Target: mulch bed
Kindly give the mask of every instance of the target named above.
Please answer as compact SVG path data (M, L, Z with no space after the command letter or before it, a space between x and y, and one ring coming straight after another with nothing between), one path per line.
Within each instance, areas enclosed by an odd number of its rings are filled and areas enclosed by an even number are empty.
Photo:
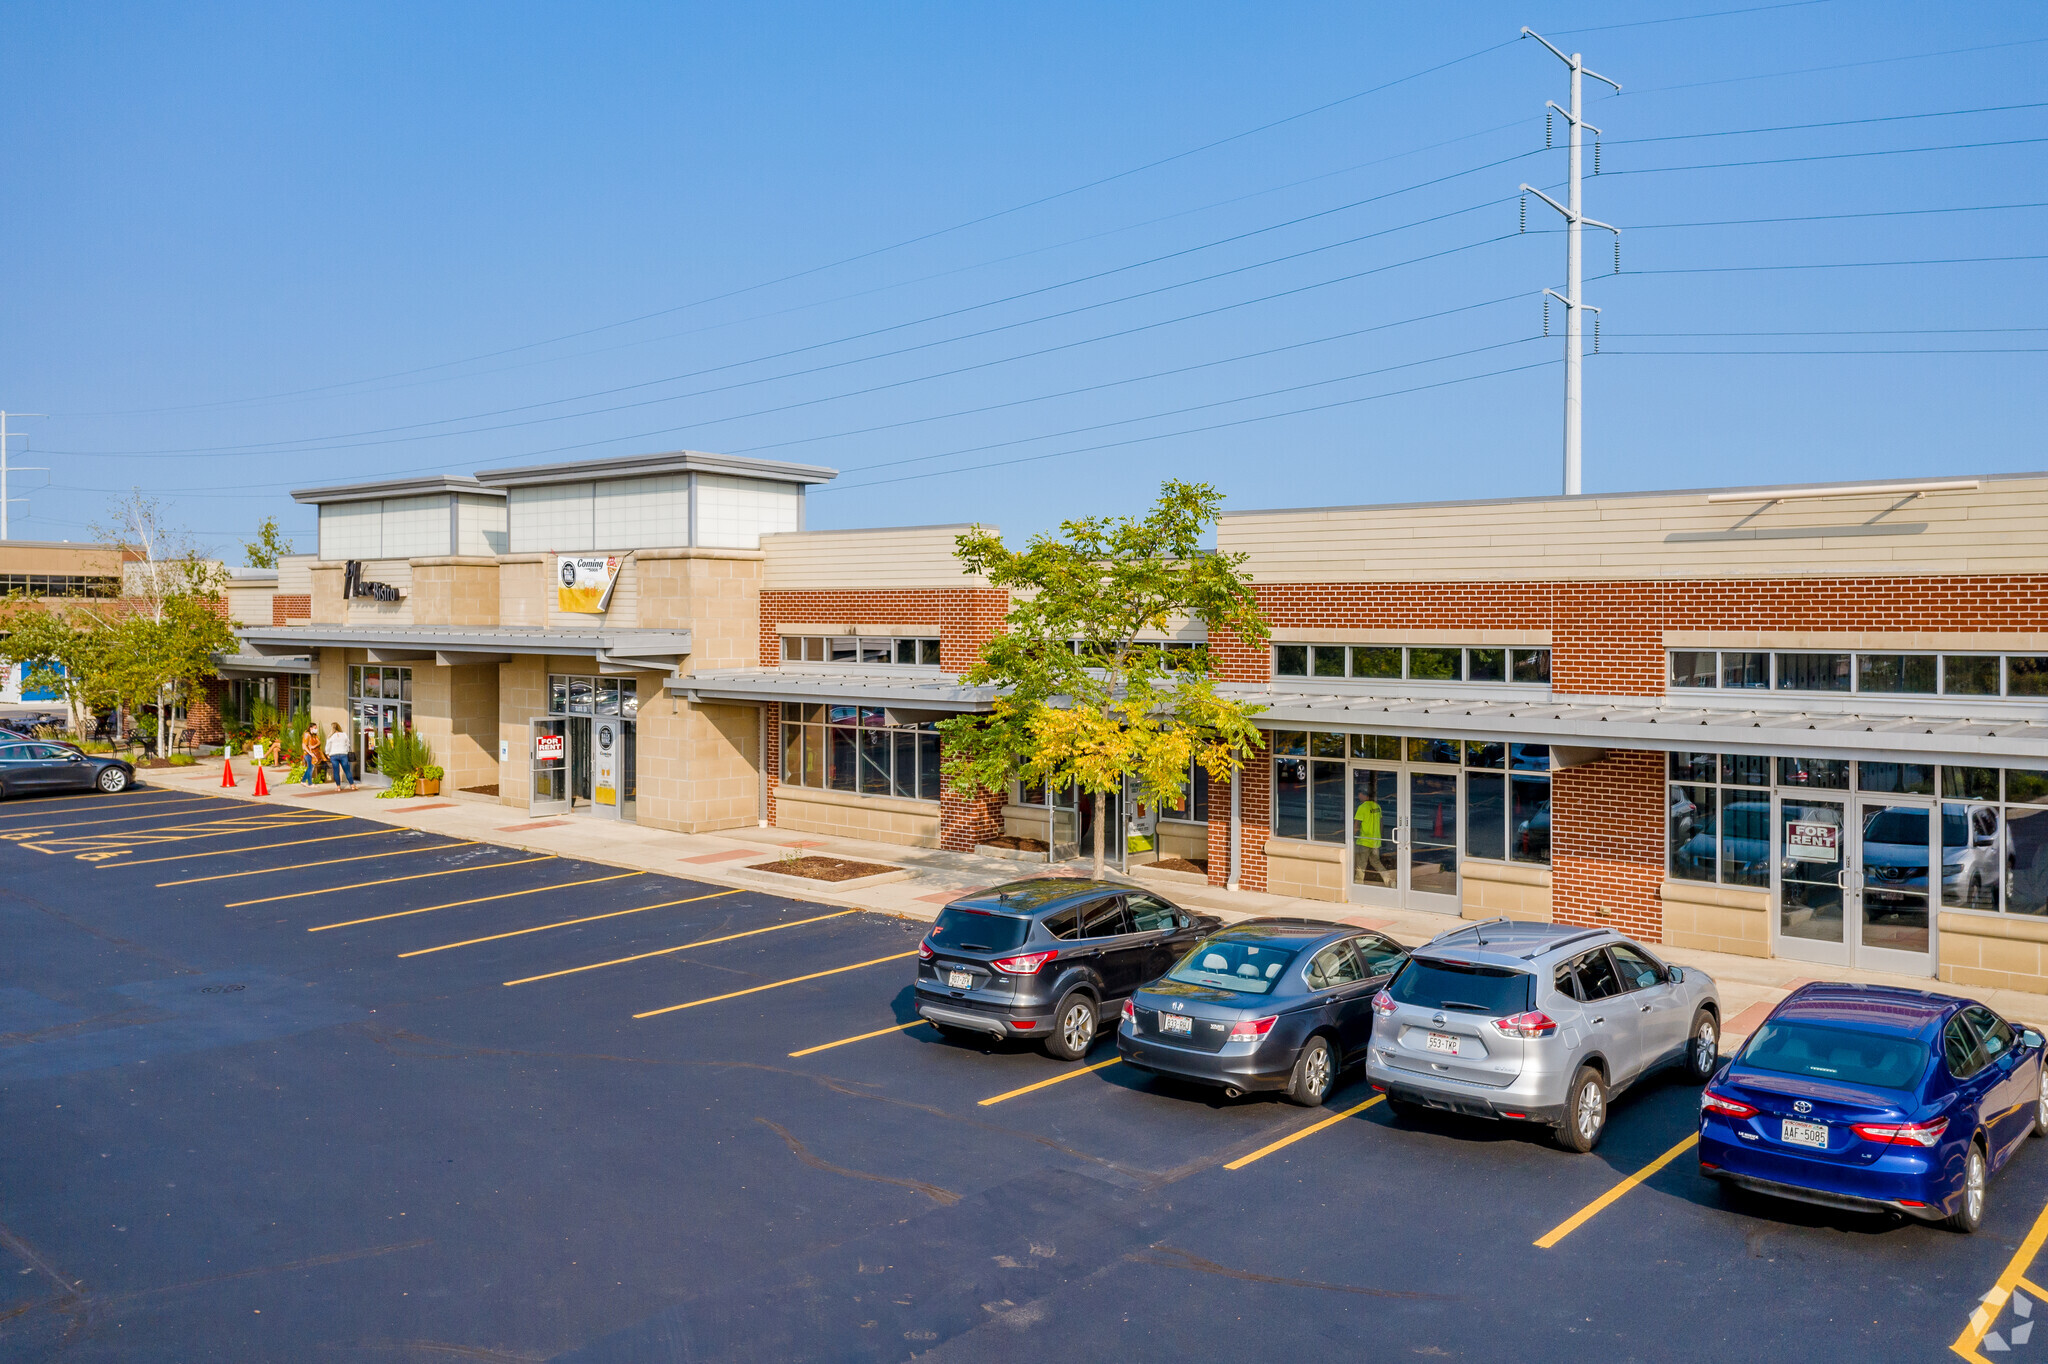
M1047 851L1047 843L1042 840L1006 835L983 841L985 846L1007 850L1040 853Z
M1149 865L1158 869L1207 875L1206 862L1198 862L1176 856L1165 856Z
M482 794L495 797L500 795L499 784L493 783L491 784L460 788L464 793Z
M789 875L826 882L841 882L900 870L893 866L815 855L751 865L748 869Z

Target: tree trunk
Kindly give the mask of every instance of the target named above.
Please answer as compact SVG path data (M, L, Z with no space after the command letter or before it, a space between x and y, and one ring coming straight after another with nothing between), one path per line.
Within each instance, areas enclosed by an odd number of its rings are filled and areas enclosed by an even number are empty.
M169 757L168 737L166 733L167 715L164 694L160 687L157 705L158 723L156 741L156 755L160 760Z
M1107 818L1107 803L1106 793L1093 793L1094 816L1093 823L1093 877L1099 880L1105 876L1105 829Z

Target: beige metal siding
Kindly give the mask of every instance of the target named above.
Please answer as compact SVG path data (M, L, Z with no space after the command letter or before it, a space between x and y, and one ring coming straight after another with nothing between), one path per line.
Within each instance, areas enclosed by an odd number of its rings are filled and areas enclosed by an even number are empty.
M760 536L760 546L765 556L763 590L789 590L933 588L985 587L985 580L964 574L954 554L956 537L970 527L958 525L870 530L801 532Z
M1261 582L1404 581L1545 581L2048 572L2048 545L2037 532L2048 506L2048 474L1985 478L1975 490L1748 503L1709 503L1703 491L1409 506L1332 508L1226 514L1217 530L1220 549L1251 554L1246 567Z

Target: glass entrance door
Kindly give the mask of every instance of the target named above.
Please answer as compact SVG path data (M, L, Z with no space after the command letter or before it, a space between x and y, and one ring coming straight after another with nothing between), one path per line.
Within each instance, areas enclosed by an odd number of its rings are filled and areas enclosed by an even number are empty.
M1931 977L1934 971L1930 866L1941 866L1941 855L1933 840L1939 832L1932 803L1906 802L1865 798L1861 803L1854 844L1859 874L1852 878L1851 896L1858 907L1856 964L1863 967Z
M593 745L592 722L590 717L573 715L567 718L567 736L568 800L571 809L590 805L593 800Z
M567 720L563 718L543 718L530 721L529 760L530 764L529 809L531 813L542 814L566 811L569 807L567 784Z
M1403 768L1353 766L1350 775L1351 872L1348 898L1354 902L1458 914L1462 909L1458 870L1460 854L1458 775L1451 773L1416 771Z
M1780 795L1774 829L1776 951L1786 957L1931 977L1934 973L1934 920L1928 868L1940 864L1934 803L1871 798L1820 800Z

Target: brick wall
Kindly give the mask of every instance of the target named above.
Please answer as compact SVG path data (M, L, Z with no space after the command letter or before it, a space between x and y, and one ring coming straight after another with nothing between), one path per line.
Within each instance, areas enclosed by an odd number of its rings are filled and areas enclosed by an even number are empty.
M1002 833L1002 813L1007 796L995 795L970 799L960 796L948 785L942 789L940 805L941 823L941 847L947 851L970 852L976 845L988 842Z
M1658 891L1664 878L1664 754L1657 752L1615 750L1598 762L1557 772L1552 776L1552 915L1555 922L1610 927L1653 944L1662 940L1662 906Z
M312 607L311 594L273 594L271 601L271 626L284 626L296 621L304 621L310 619Z

